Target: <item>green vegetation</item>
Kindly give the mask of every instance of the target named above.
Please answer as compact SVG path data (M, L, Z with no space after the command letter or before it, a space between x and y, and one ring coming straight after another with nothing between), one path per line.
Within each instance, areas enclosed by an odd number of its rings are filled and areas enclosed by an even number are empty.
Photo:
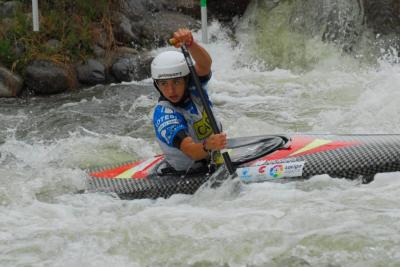
M40 32L33 32L32 27L31 0L20 0L21 6L11 18L7 18L0 20L0 62L7 67L14 70L21 71L27 63L34 59L46 59L62 63L74 62L88 57L93 54L93 47L101 37L105 50L109 50L113 47L114 43L110 19L110 10L114 0L47 0L39 1L40 15ZM56 40L53 45L49 45L49 40Z

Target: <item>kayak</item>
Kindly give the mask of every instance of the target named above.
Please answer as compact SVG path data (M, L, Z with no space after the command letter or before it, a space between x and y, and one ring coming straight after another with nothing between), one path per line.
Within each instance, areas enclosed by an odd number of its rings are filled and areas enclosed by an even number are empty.
M236 170L235 176L243 183L266 182L282 182L307 179L313 176L326 174L334 178L359 179L364 183L372 182L376 173L393 172L400 171L400 134L374 135L336 135L314 134L292 134L290 135L273 135L233 138L228 140L227 151ZM176 171L170 167L162 154L150 158L138 161L127 162L115 165L92 168L88 170L88 191L113 192L123 199L156 198L161 197L166 198L178 193L193 194L215 174L207 165L199 169L184 171ZM224 166L220 166L217 170L221 170Z

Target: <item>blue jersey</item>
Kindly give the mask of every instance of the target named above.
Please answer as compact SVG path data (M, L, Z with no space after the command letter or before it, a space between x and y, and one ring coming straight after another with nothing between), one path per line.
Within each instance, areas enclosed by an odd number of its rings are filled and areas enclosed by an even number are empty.
M202 103L198 103L199 96L194 83L192 79L190 79L187 89L190 96L183 104L178 107L171 104L167 105L163 104L164 101L161 99L156 107L155 107L153 119L153 123L156 135L159 140L170 147L174 147L174 139L177 133L183 130L187 135L192 137L195 140L202 140L209 136L212 132L211 128L208 121L201 121L205 116L203 109L199 107ZM211 74L205 77L200 77L200 81L205 93L205 94L210 106L211 104L206 90L206 86L211 77ZM190 131L194 124L195 130Z

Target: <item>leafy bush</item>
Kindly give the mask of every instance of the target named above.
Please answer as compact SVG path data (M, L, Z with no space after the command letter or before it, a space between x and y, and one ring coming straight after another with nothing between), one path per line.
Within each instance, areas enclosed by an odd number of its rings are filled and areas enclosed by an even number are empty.
M107 48L111 49L114 42L111 29L110 16L110 8L113 0L44 0L39 1L40 17L40 32L33 32L32 27L31 4L31 0L21 0L22 7L11 20L0 20L0 62L7 67L16 69L20 72L28 62L34 59L47 59L64 63L73 62L90 57L93 53L93 48L99 36L99 32L105 32L107 35ZM59 40L59 45L55 47L48 46L48 40ZM21 48L18 55L16 52L17 47Z
M16 60L15 54L14 54L10 40L1 38L0 41L0 63L1 61L4 65L9 66Z

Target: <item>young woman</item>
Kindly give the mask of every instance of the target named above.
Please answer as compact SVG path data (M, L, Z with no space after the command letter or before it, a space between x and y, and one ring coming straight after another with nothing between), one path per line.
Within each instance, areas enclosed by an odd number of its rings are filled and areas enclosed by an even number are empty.
M160 97L154 111L153 122L158 142L165 155L166 160L174 169L179 171L194 168L203 160L207 160L210 156L210 151L217 151L225 148L227 142L226 133L217 134L213 134L209 121L190 75L189 69L182 53L177 51L168 51L160 54L152 61L151 68L151 72L155 87L160 92ZM211 76L211 67L212 61L210 56L207 51L194 40L191 31L187 29L180 29L174 33L175 47L180 48L182 44L185 44L189 51L195 62L195 68L203 88L206 93L206 86ZM212 103L208 100L210 107Z

